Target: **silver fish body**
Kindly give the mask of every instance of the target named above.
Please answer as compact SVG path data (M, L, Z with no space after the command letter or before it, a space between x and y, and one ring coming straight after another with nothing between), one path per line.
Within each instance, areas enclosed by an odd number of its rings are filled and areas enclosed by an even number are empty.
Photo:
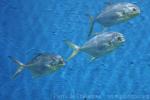
M116 32L104 32L106 33L99 34L95 36L85 43L84 45L80 47L68 41L66 41L66 44L70 46L69 47L73 48L74 50L72 54L70 54L72 55L68 57L68 60L72 59L76 54L80 51L84 52L90 55L90 57L91 55L93 59L95 59L112 51L116 48L118 47L125 42L125 38L124 38L123 34Z
M54 54L44 53L40 53L42 54L39 54L30 61L27 65L33 65L28 67L31 72L32 72L33 76L37 76L35 77L41 76L47 74L53 73L54 72L63 66L64 66L65 63L64 62L63 58L61 56Z
M14 79L17 76L25 69L23 68L28 68L31 72L33 77L38 77L53 73L54 72L56 71L65 65L65 63L63 59L60 55L45 53L40 53L38 54L34 57L26 64L21 63L21 62L14 58L10 56L9 58L12 60L19 66L16 72L13 76L12 78Z
M95 21L99 23L105 27L107 27L111 26L115 24L121 23L127 21L132 18L140 14L140 9L137 5L130 3L116 3L118 4L114 4L107 7L96 17Z
M97 15L96 17L90 16L90 27L88 36L90 37L92 35L95 22L96 23L98 23L102 25L104 29L103 31L107 28L117 24L125 22L131 19L140 14L140 8L136 5L132 3L125 2L123 3L119 3L113 4L108 6Z

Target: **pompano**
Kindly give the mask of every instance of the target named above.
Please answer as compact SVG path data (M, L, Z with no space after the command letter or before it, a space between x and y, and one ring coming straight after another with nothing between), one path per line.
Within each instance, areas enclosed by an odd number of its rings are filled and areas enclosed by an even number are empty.
M127 21L132 18L140 14L140 8L136 5L131 3L125 2L121 3L118 3L109 5L100 13L94 18L95 17L90 16L90 25L89 36L91 35L93 30L94 24L96 22L102 25L104 28L105 29L113 25L121 23Z
M92 55L92 60L93 60L99 57L112 51L116 48L118 48L125 40L124 36L123 35L123 34L116 32L106 32L99 34L95 36L88 41L82 46L80 47L69 41L65 40L65 42L68 46L74 50L71 55L67 58L67 62L68 61L74 57L74 56L78 54L79 51L82 51L90 55L91 57Z
M31 72L33 76L33 77L37 77L42 76L48 74L50 74L61 68L61 67L65 65L65 63L63 59L60 55L45 53L40 53L38 54L34 57L26 64L24 64L21 62L10 56L8 57L13 61L19 66L17 70L13 76L12 78L14 79L17 76L25 69L23 68L28 68Z

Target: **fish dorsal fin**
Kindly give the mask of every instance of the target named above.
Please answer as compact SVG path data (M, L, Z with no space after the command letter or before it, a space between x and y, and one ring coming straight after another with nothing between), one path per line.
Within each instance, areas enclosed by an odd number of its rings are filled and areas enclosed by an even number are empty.
M108 34L110 32L103 31L101 32L96 32L92 34L92 37L97 35L104 34Z

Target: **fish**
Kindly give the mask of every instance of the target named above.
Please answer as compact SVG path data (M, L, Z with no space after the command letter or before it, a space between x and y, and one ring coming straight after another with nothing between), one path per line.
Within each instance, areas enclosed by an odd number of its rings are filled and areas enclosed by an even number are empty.
M132 3L124 2L119 3L111 4L107 6L95 17L91 16L88 14L90 21L90 27L88 36L90 36L92 34L95 22L96 23L98 23L102 25L103 29L103 31L106 31L108 27L110 27L117 24L125 22L131 19L140 14L140 12L141 12L139 7L136 4Z
M116 32L104 32L100 34L99 33L90 39L86 42L85 42L83 46L79 47L79 46L75 44L70 41L66 40L64 40L65 44L67 44L71 49L72 47L73 51L71 55L67 58L67 61L71 60L74 57L81 51L86 53L91 56L91 61L92 61L112 51L116 48L120 47L125 41L124 35L122 33Z
M65 61L64 60L60 55L56 54L52 54L45 52L41 53L39 53L34 56L27 64L24 64L15 58L11 56L8 56L10 59L18 65L18 68L14 75L13 74L12 79L14 79L26 68L30 70L32 74L32 76L33 78L40 77L45 75L54 73L56 71L65 65Z

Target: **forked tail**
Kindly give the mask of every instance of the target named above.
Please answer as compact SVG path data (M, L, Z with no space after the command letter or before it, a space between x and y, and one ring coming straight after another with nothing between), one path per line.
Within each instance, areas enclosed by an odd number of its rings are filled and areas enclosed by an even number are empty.
M23 70L26 65L25 65L16 59L11 56L8 56L10 59L18 65L18 68L14 75L13 74L12 79L15 79Z
M67 58L67 61L71 60L73 57L77 55L80 50L80 47L73 43L69 41L65 40L64 41L69 47L73 49L73 51L71 55Z

